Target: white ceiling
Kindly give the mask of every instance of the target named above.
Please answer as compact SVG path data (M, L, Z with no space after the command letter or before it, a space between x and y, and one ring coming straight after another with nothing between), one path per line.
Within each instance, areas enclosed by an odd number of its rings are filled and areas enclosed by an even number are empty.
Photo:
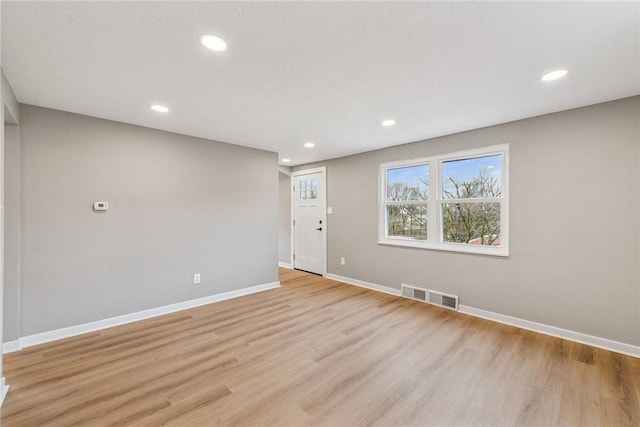
M195 2L2 2L2 65L20 103L32 104L278 152L281 157L290 157L293 165L356 153L639 94L640 90L640 3L522 2L461 3L391 2ZM208 51L197 40L202 33L220 34L230 47L223 53ZM541 74L559 68L568 68L569 76L557 82L541 83ZM172 111L164 115L149 110L150 103L165 103ZM396 118L397 126L384 129L379 123L386 118ZM317 144L312 150L301 147L309 139Z

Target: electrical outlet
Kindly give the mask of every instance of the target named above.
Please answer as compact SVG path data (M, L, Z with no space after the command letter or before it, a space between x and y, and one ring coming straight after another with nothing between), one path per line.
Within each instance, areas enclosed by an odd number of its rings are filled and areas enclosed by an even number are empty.
M193 283L196 284L200 284L201 282L201 277L200 273L195 273L193 277Z
M345 257L341 257L340 260L341 265L344 265L342 266L346 265L346 262Z

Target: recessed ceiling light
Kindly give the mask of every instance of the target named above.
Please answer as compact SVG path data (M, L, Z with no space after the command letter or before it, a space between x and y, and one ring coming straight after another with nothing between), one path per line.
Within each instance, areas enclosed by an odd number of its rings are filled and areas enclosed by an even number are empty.
M560 69L548 73L543 75L541 79L541 80L546 82L558 79L563 77L569 72L565 69Z
M284 163L289 163L291 160L288 158L283 158L281 161Z
M311 142L305 142L304 145L305 148L311 148L315 147L315 143Z
M163 113L167 113L169 110L169 108L165 106L157 104L155 104L150 106L150 108L154 111Z
M227 44L222 38L208 34L200 35L200 40L201 44L211 50L216 51L223 51L227 49Z
M396 121L392 119L388 119L381 122L383 123L380 123L384 126L392 126L396 124Z

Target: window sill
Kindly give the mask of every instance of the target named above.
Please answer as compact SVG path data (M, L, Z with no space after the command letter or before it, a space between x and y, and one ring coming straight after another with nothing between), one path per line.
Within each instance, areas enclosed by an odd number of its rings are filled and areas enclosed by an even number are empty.
M376 242L380 245L394 246L441 251L474 254L501 257L508 257L509 253L508 248L502 247L479 246L474 245L456 244L438 243L436 244L424 241L418 241L407 239L383 239Z

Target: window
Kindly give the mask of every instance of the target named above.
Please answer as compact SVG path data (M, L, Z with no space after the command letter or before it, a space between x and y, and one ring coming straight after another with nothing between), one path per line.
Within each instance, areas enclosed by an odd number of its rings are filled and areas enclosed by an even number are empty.
M317 186L318 184L317 179L309 179L305 180L300 180L299 187L299 196L300 200L315 200L317 197Z
M482 149L406 161L386 163L380 166L380 214L379 243L395 245L506 256L508 251L508 145L500 145Z
M429 171L429 165L425 164L387 169L386 174L387 178L386 207L386 221L387 236L398 238L406 238L420 240L427 240L427 219Z

